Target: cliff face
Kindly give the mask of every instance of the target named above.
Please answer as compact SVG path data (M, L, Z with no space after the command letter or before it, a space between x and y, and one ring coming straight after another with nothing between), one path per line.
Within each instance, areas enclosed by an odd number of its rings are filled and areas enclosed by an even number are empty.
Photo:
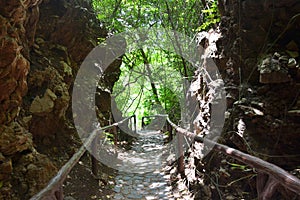
M0 199L27 199L45 186L48 181L55 173L60 164L74 153L74 148L78 145L77 134L72 122L72 115L70 107L72 87L77 71L85 57L97 44L98 38L106 38L106 31L100 27L90 5L83 1L51 0L30 0L26 1L16 0L5 0L0 2L0 102ZM110 86L118 78L119 62L115 62L109 69L115 72L116 76L109 78ZM110 110L110 98L100 98L99 104L109 105L104 109Z
M225 1L219 0L219 7L221 18L220 31L221 37L217 42L219 56L215 60L225 82L225 87L227 94L227 110L225 123L222 136L220 141L248 153L264 159L291 171L297 168L300 158L298 154L300 143L299 137L300 131L300 125L299 121L300 111L300 70L299 66L300 56L300 28L299 24L300 20L299 12L300 8L300 2L296 0L273 1L229 0ZM221 185L225 185L246 176L252 177L250 173L229 169L228 163L233 162L243 167L243 164L225 157L213 153L208 159L204 159L208 183L211 179ZM240 181L235 186L216 189L208 189L212 198L221 198L213 194L223 193L222 197L233 196L239 199L243 198L247 199L256 197L255 179L250 178L245 181ZM277 198L282 199L291 199L294 194L288 194L281 188ZM198 171L203 170L203 166L198 162ZM250 194L238 192L239 189ZM201 190L207 186L202 186ZM293 173L297 174L296 169Z
M54 165L44 156L34 151L32 137L31 135L16 119L20 113L23 97L27 91L27 76L29 72L30 65L29 58L30 60L29 51L34 39L36 24L38 22L39 14L38 6L40 2L39 0L25 1L14 0L12 1L0 1L0 22L1 26L0 37L0 78L0 100L1 102L0 109L0 181L1 185L0 190L0 199L4 199L19 198L19 195L27 195L33 194L36 190L40 189L42 185L46 183L55 171ZM13 195L13 189L20 191L18 195Z
M29 90L27 96L24 100L24 107L26 107L26 114L32 115L31 123L29 126L30 132L39 140L43 140L44 136L52 137L53 140L61 140L64 135L72 132L72 117L69 105L70 105L71 94L72 90L71 86L76 76L77 71L85 57L97 44L97 38L105 38L106 34L105 30L99 27L91 8L89 5L80 4L76 2L60 1L45 1L40 6L41 13L39 21L37 25L37 31L34 44L31 50L31 72L28 78ZM38 141L44 143L49 143L48 139L45 141Z
M19 113L21 102L22 104L22 97L26 94L27 88L26 76L27 76L29 69L29 63L28 59L29 55L29 48L33 41L32 38L34 36L36 24L39 16L38 6L39 2L38 0L32 1L19 1L1 1L0 15L1 25L1 31L0 35L1 43L1 64L1 70L0 95L1 107L0 123L6 125L13 121ZM32 26L31 31L26 31L26 27Z
M284 156L279 158L270 156L265 159L287 168L293 168L298 161L299 163L299 157L285 157L284 155L298 154L299 150L299 131L300 125L298 120L300 107L300 99L299 95L300 87L300 82L299 53L300 51L299 30L300 15L299 17L300 2L295 0L275 1L253 1L247 0L242 2L233 0L231 1L220 1L220 10L222 17L221 30L223 38L219 41L218 45L224 58L219 61L219 65L227 82L228 101L229 110L233 115L231 124L227 131L231 130L238 131L238 124L241 119L245 125L244 136L251 145L252 150L261 154L278 155Z

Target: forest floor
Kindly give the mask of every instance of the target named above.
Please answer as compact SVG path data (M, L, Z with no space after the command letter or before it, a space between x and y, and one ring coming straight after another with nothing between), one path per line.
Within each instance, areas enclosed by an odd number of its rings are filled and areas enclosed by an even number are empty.
M94 177L91 172L90 155L84 155L78 164L72 170L64 184L64 191L65 199L69 200L92 199L104 200L113 199L153 199L179 200L194 199L185 184L184 180L177 174L176 161L174 156L170 156L167 160L161 160L159 155L168 150L164 147L163 136L164 135L158 134L138 138L136 142L134 142L133 151L122 163L123 163L119 168L126 168L127 171L122 170L120 171L116 170L99 163L100 171L98 174L99 178ZM142 159L143 155L145 159L139 163L135 163ZM140 159L131 160L137 157L142 158ZM141 171L145 168L145 172ZM154 170L149 171L150 168Z
M256 176L257 172L253 169L231 158L220 153L212 152L201 160L189 160L193 155L196 149L192 149L186 156L185 171L185 176L178 174L177 169L177 163L174 157L166 161L167 164L159 171L168 177L167 184L163 185L166 189L171 187L171 195L164 199L188 200L193 199L210 200L227 199L225 200L246 199L257 199L256 188ZM127 176L120 176L120 172L114 169L108 167L99 163L99 173L97 178L92 175L91 170L90 156L87 152L74 167L64 183L64 195L66 200L96 199L98 200L123 199L129 199L120 196L117 188L120 181L125 181L125 186L129 188L131 183L120 179L126 179ZM300 177L300 169L290 173ZM160 199L158 196L151 199ZM60 165L64 163L60 160ZM145 188L149 190L146 186L142 186ZM67 159L67 155L63 158ZM133 180L131 182L137 182Z
M114 180L116 175L116 171L112 169L102 165L101 166L99 178L93 176L91 171L90 156L86 154L82 157L80 162L76 164L76 165L68 176L64 184L64 191L65 199L72 200L91 199L104 200L111 199L114 195L114 190L113 192L114 184Z
M255 195L255 188L245 188L245 185L250 185L243 180L248 176L253 175L253 171L237 163L233 166L227 163L234 163L234 161L227 158L223 155L217 155L221 164L207 162L208 165L212 166L216 166L206 173L198 171L197 174L188 172L196 171L191 164L186 163L185 168L186 176L178 175L176 158L169 159L161 171L168 177L168 184L163 186L166 188L171 188L171 194L168 199L184 200L197 199L205 200L216 199L254 199ZM118 198L118 191L116 191L117 186L120 181L119 172L116 170L99 163L99 170L98 177L93 177L91 170L90 154L86 153L75 166L65 181L63 186L64 194L66 200L77 200L86 199L109 200ZM204 176L210 176L211 182L209 183L204 183ZM202 165L204 170L204 163L199 162L197 166ZM254 178L251 185L255 186L255 178ZM155 197L151 199L160 199ZM60 159L61 164L64 163ZM208 156L206 159L210 160ZM210 156L216 156L215 154ZM195 180L192 182L189 180Z
M84 199L109 200L116 199L115 196L117 194L114 190L117 180L117 176L118 172L115 170L102 165L101 166L101 180L97 179L92 175L90 167L90 161L89 156L85 155L77 165L72 170L64 184L64 192L65 200L80 200ZM188 189L188 188L185 184L185 179L183 179L178 175L177 170L175 163L171 163L163 169L166 175L170 177L170 184L172 188L172 199L181 200L187 200L194 199L192 193ZM158 200L158 198L153 198L153 200Z

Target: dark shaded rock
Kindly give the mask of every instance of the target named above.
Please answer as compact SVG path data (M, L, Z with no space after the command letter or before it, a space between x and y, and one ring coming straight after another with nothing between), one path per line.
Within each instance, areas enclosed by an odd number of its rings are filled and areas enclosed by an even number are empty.
M1 132L0 139L0 149L1 153L5 156L10 156L22 151L31 149L33 145L32 141L31 134L27 133L25 129L23 129L20 125L16 123L13 123L9 126L2 126L0 132Z
M0 199L27 199L39 190L43 188L57 170L51 162L56 159L58 152L65 158L65 152L74 152L73 142L76 135L75 129L72 125L72 115L70 111L70 97L71 87L78 69L85 56L97 45L97 38L106 36L106 31L100 27L90 6L82 1L45 1L40 5L41 1L37 0L24 1L16 0L5 0L0 2L0 52L0 145L0 184ZM48 154L53 153L52 161L45 156L36 152L33 146L33 141L38 142L40 138L40 143L36 144L37 149ZM53 138L60 142L53 144ZM118 70L118 65L114 65L114 70ZM27 77L29 86L27 89ZM71 144L69 146L60 144ZM58 150L57 146L63 148Z
M32 118L30 128L31 133L35 136L47 136L55 135L55 133L60 133L59 129L62 129L65 125L67 121L66 112L69 106L70 100L69 88L70 86L65 83L64 78L54 67L49 67L44 70L33 70L29 77L29 87L30 85L29 95L34 98L29 107L29 111ZM38 90L34 88L42 88Z
M27 1L26 3L18 0L14 0L12 1L1 1L0 6L0 20L1 24L0 39L1 44L0 49L1 53L0 58L0 78L1 76L0 85L0 100L1 104L0 109L0 124L8 124L19 114L20 106L22 102L22 97L26 94L27 90L26 77L28 73L29 69L28 54L30 43L26 36L28 34L35 35L35 26L31 27L31 30L27 32L24 28L30 21L32 26L36 23L39 15L37 8L40 0ZM36 10L35 12L30 14L30 10Z
M15 198L22 199L27 199L34 195L36 192L41 190L55 174L57 170L50 160L44 155L40 154L35 151L24 155L21 155L14 161L16 164L12 178L12 182L14 186L15 194Z
M294 0L275 2L270 0L266 1L252 1L248 0L244 1L235 1L237 0L223 1L219 0L221 16L222 16L220 29L224 38L218 41L218 46L220 51L225 50L224 53L227 60L231 60L234 77L238 81L239 72L240 73L242 82L249 81L253 83L257 83L259 79L259 75L256 70L258 59L261 55L272 52L274 48L278 48L278 45L284 46L292 40L297 41L299 37L299 26L296 25L298 19L297 15L299 10L300 4L299 2Z
M219 1L222 16L220 29L222 33L222 37L218 42L218 49L222 53L223 59L227 59L228 63L218 61L219 67L226 70L221 72L225 78L225 82L228 88L232 84L240 87L237 93L232 90L227 90L231 99L246 99L246 102L236 101L233 105L233 109L229 113L229 119L241 118L242 119L247 118L246 122L246 140L251 140L250 145L265 147L264 149L269 149L269 153L283 153L287 150L285 142L285 138L292 138L296 139L299 135L297 122L292 117L287 120L284 116L288 115L288 109L295 105L294 110L299 109L296 104L299 94L294 92L299 90L298 86L294 83L299 81L296 74L297 68L297 59L293 60L293 55L297 55L296 53L288 54L288 51L295 51L299 50L298 36L295 32L299 32L299 26L296 25L298 20L297 14L299 10L300 2L291 0L277 2L271 1L241 1L232 0L228 1ZM225 132L236 131L235 125L228 121L225 127ZM298 144L295 143L292 146L296 153ZM257 109L265 115L259 115L254 111ZM251 102L257 102L263 106L252 105ZM267 84L274 84L267 86L261 86L259 82ZM278 139L276 148L274 148L275 137ZM240 83L245 83L245 87L241 87ZM289 132L288 136L282 132ZM293 152L289 151L286 155ZM284 52L279 54L275 52ZM259 151L260 147L255 150ZM282 123L275 123L279 121Z
M221 37L217 42L219 54L215 60L224 81L227 94L228 104L222 138L218 141L273 163L287 170L293 170L298 168L300 158L298 154L300 150L299 138L300 132L299 125L299 90L299 68L297 62L299 62L299 34L300 30L299 23L299 14L300 2L295 0L271 1L273 0L260 1L218 0L221 17ZM201 160L195 156L197 172L203 172L204 179L200 174L198 186L202 184L203 178L212 194L212 199L252 199L256 197L256 182L251 176L251 170L246 170L247 166L218 153L211 152L207 157ZM290 199L296 195L280 187L275 199ZM197 125L203 133L203 125L208 124L201 115ZM196 154L201 155L203 149L195 145ZM231 163L242 170L237 172L236 168L230 167ZM202 108L206 108L203 99L200 103ZM244 180L239 179L247 176L248 173L249 177ZM197 96L202 96L200 91ZM224 184L224 188L218 186ZM238 179L238 183L233 183Z
M46 1L41 5L40 9L42 10L40 19L37 30L38 34L45 40L51 41L56 44L59 44L64 46L68 49L68 53L72 56L73 60L80 65L89 52L97 45L97 38L105 38L107 34L106 30L104 28L100 28L99 23L94 14L90 4L88 3L82 5L75 1L56 1Z
M260 74L260 80L259 78L260 83L283 83L291 81L291 79L286 73L276 72L270 72L272 73L268 73Z

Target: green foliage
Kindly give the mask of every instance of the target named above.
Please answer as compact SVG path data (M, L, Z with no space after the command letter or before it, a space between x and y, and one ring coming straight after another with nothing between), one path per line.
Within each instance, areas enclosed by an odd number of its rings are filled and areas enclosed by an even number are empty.
M144 108L143 116L146 116L158 114L163 114L168 113L169 117L172 121L177 122L180 120L180 99L183 96L179 96L178 91L177 92L172 91L172 89L162 85L159 88L159 97L161 104L162 102L162 107L159 107L161 106L155 104L155 100L151 92L149 92L145 95L145 99L142 104ZM152 119L146 119L144 124L149 124L151 120Z
M253 169L251 169L246 165L242 165L240 164L227 162L231 167L231 169L233 169L245 171L250 171Z
M207 0L205 6L201 3L205 1L194 0L175 0L171 1L167 0L113 0L92 0L92 4L97 14L97 16L104 26L113 33L118 33L130 29L143 27L160 26L178 31L187 35L193 35L197 31L206 30L213 27L217 23L220 21L220 17L217 5L217 0Z
M179 120L180 116L180 102L184 92L181 82L183 77L192 77L194 70L189 63L185 61L182 57L160 49L144 49L145 54L144 56L138 51L127 54L123 57L122 72L119 80L115 85L113 89L113 93L116 97L116 101L119 108L123 113L128 116L136 113L138 116L156 114L163 112L170 114L171 119L175 120ZM164 27L164 28L177 31L191 37L198 31L210 28L221 19L217 10L217 0L209 0L205 1L194 0L105 0L92 0L92 4L102 26L109 30L110 34L114 34L137 28ZM151 66L151 76L145 67L145 56ZM178 48L178 44L175 37L174 48ZM155 86L151 85L151 78ZM156 96L154 89L158 91ZM207 5L202 5L203 1ZM160 105L157 106L158 100Z
M118 82L114 84L113 95L116 96L116 101L120 110L128 116L135 113L140 120L143 115L151 115L169 113L173 116L180 118L180 111L179 102L183 95L183 90L181 82L181 74L175 69L169 59L174 58L176 54L167 54L166 51L144 49L150 62L151 71L151 75L148 74L146 69L140 52L138 51L124 56L121 68L122 73ZM158 105L156 101L151 87L150 76L156 87L160 104Z
M166 112L167 113L169 114L169 118L173 121L176 122L180 120L180 96L170 89L171 88L165 87L163 87L159 89L160 96L164 104L164 108Z
M202 10L203 16L203 22L197 30L198 31L208 30L208 29L213 27L214 26L218 23L220 22L220 15L218 11L217 1L215 0L211 0L213 1L209 1L208 5L207 3L207 8Z
M106 140L109 144L113 144L114 136L112 133L108 132L107 133L106 131L102 133L106 136Z
M174 1L164 0L139 0L135 1L131 0L92 0L93 6L97 13L98 18L103 24L103 25L114 33L122 32L128 29L143 27L160 26L178 31L189 35L194 33L199 25L201 18L199 11L203 9L203 5L197 0L190 0L184 1L178 0Z

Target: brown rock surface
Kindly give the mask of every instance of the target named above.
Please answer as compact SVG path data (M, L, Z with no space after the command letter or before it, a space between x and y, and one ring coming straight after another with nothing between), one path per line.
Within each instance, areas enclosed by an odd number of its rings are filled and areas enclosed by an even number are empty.
M47 157L35 151L24 155L20 155L16 161L16 166L14 169L14 173L12 177L12 183L14 184L14 188L16 193L14 198L19 199L28 199L32 196L38 191L41 190L56 173L57 169Z
M34 99L30 107L29 111L35 115L42 116L47 114L48 113L52 112L54 107L55 101L57 98L57 96L49 89L47 89L43 97L41 98L38 96Z
M300 94L298 68L300 42L299 37L299 14L300 2L295 0L271 1L231 0L225 1L219 0L221 19L220 29L222 36L217 42L219 56L215 60L225 82L225 87L227 94L228 105L223 133L220 142L261 158L277 165L287 170L299 170L300 133L299 114L298 116ZM256 179L252 177L256 172L247 169L246 165L215 152L203 159L195 156L196 173L203 171L203 177L199 176L200 191L203 180L206 185L212 184L209 188L212 195L211 199L253 199L257 197L256 190ZM288 199L297 198L295 194L281 189L270 199ZM265 71L260 68L266 56L271 58L271 68ZM196 125L200 130L204 129L199 124L205 124L205 116L200 116ZM284 60L281 56L276 58L276 52L288 57ZM202 153L201 148L195 147L198 154ZM199 91L197 95L200 97L204 94Z
M63 159L58 156L68 158L69 156L66 152L73 152L72 145L75 132L72 126L72 115L69 109L71 86L78 68L85 57L97 43L97 38L106 36L106 32L99 27L94 15L89 11L81 8L86 6L90 9L89 5L81 5L76 2L58 1L47 1L33 0L24 1L18 0L5 0L0 2L0 123L0 199L27 199L39 190L43 188L57 170L52 163L54 159L60 165ZM38 150L53 155L50 161L46 156L36 152L33 144L40 136L49 138L41 140L44 142L35 144ZM52 139L56 139L55 146ZM62 145L67 143L71 146ZM40 8L42 13L40 17Z
M29 62L26 58L28 55L28 46L26 36L26 32L24 28L28 23L30 21L35 23L39 13L31 14L28 15L28 10L36 9L40 1L38 0L28 1L24 2L19 0L14 0L10 1L6 0L0 2L0 20L1 24L0 39L0 78L1 76L0 85L0 124L8 124L18 115L23 96L25 95L27 90L26 79L29 69ZM34 29L27 32L31 32L34 36Z
M56 169L49 159L47 157L36 152L33 146L32 135L15 121L9 125L1 126L0 131L0 180L1 184L0 193L0 199L27 199L40 189L46 184L56 171ZM37 166L30 168L29 163L33 166ZM11 192L15 189L15 193Z
M24 128L14 121L19 114L23 96L27 93L27 73L28 75L30 65L28 60L29 44L26 35L31 34L32 36L35 34L34 27L26 31L24 27L31 23L35 24L39 14L38 12L30 14L30 10L36 9L41 0L22 1L18 0L5 0L0 2L0 88L0 170L0 181L1 185L0 190L0 199L13 199L13 194L12 190L13 184L11 183L13 172L18 172L14 170L18 164L16 163L17 155L23 154L30 155L33 148L32 136ZM48 172L42 166L37 170L40 173ZM35 177L34 181L37 182L41 181L40 177ZM25 178L24 174L20 174L20 178ZM37 156L32 155L33 158ZM21 197L16 198L20 199Z
M1 128L0 143L0 149L1 153L5 156L10 156L16 154L17 152L21 152L25 150L30 150L33 146L32 142L32 138L31 134L27 133L26 132L20 125L16 123L13 123L9 126L4 126Z

